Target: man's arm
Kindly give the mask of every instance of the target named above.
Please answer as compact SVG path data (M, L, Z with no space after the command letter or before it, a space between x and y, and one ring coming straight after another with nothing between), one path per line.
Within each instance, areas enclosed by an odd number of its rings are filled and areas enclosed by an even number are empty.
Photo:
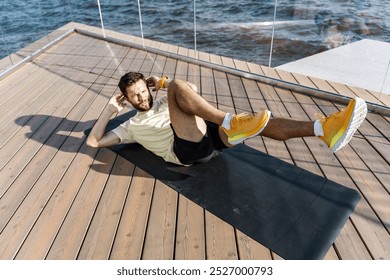
M171 82L171 80L166 76L161 77L163 78L159 78L155 76L151 76L147 78L147 85L150 87L154 87L154 89L152 90L156 91L163 88L168 88ZM190 82L182 80L176 79L175 78L176 83L180 83L185 84L191 88L194 92L198 93L198 89L196 85Z
M87 139L86 144L92 147L103 147L112 146L120 143L120 139L115 133L111 132L105 133L106 127L109 121L112 116L120 111L125 106L123 102L122 95L118 94L112 98L109 103L104 109L91 131Z

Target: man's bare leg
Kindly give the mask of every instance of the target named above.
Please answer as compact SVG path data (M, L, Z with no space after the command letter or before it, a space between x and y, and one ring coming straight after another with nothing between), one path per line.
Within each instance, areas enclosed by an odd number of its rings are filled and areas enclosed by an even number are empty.
M315 136L314 129L314 121L298 121L293 119L277 118L271 118L268 122L267 126L264 129L258 136L262 136L281 141L287 140L293 138L302 137ZM233 146L228 141L226 135L220 127L219 134L221 139L225 145L229 147Z
M284 141L292 138L312 136L315 136L314 129L314 121L298 121L293 119L275 118L269 120L268 124L260 134L261 135L272 139Z
M183 139L195 142L200 142L207 131L207 127L204 121L205 120L221 125L225 117L226 113L215 108L199 95L198 95L196 86L188 82L179 80L169 81L168 92L168 102L171 122L176 134Z
M215 108L200 96L198 95L196 86L188 82L179 80L174 80L169 82L168 93L168 100L169 104L171 121L177 135L183 139L198 142L202 139L206 132L206 125L203 120L207 120L214 123L221 125L226 113ZM291 119L277 118L271 118L264 129L259 135L278 140L286 140L292 138L299 137L314 136L314 122L310 121L299 121ZM228 146L232 146L228 141L227 135L220 128L220 136L222 141Z

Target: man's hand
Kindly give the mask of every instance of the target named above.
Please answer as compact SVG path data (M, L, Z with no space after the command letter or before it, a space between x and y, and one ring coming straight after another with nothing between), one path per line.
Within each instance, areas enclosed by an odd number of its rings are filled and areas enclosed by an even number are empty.
M110 119L114 114L122 110L125 106L125 97L121 94L115 94L110 100L108 104L104 109L102 113L93 127L87 139L86 144L91 147L105 147L115 145L120 143L120 138L112 131L105 134L105 130Z
M153 87L152 91L157 91L162 88L161 85L161 78L159 78L155 76L151 76L146 79L147 83L148 88L149 87ZM165 78L165 79L166 80L168 77Z
M118 93L111 98L109 102L109 106L111 106L113 112L119 112L126 106L125 102L125 98L122 93Z

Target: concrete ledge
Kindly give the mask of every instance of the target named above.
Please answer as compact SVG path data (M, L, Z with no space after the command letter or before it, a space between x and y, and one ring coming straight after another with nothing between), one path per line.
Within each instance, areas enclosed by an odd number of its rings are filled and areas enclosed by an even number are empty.
M383 86L383 93L390 94L390 69L387 75L385 85L384 83L387 69L390 62L390 43L365 39L360 41L333 49L302 59L276 67L276 68L322 79L341 83L347 85L354 86L377 92L381 92Z

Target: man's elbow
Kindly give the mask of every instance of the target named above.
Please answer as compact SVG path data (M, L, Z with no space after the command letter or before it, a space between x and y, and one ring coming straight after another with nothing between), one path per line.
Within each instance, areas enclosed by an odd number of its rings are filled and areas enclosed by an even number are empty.
M98 142L95 138L91 137L88 137L86 141L86 145L90 147L97 148L99 147L99 143Z

